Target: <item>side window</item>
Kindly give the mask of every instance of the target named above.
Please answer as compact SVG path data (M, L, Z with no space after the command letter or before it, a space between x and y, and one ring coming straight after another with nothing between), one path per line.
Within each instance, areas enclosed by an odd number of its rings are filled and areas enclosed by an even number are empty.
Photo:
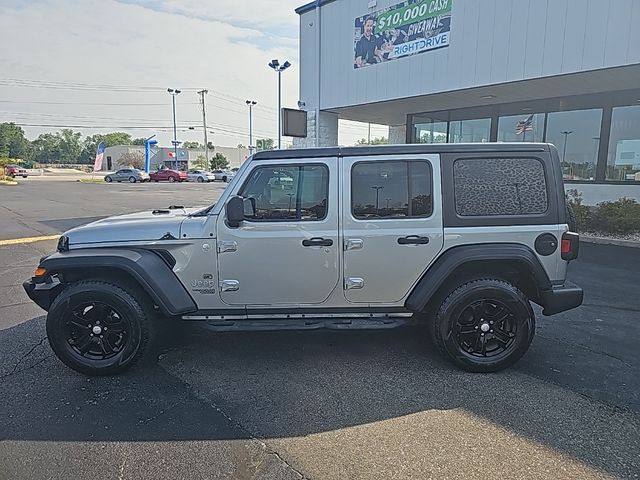
M254 170L239 194L246 198L253 198L255 202L255 215L249 219L257 221L274 221L283 220L306 221L321 220L325 218L327 211L329 172L325 165L286 165L278 166L259 167Z
M543 164L539 160L532 158L474 158L456 160L453 165L454 177L455 206L457 214L463 216L522 215L542 214L546 212L548 207L547 189Z
M432 175L429 163L424 161L401 161L377 162L363 162L353 165L351 176L351 203L353 216L358 219L395 218L428 217L432 212Z

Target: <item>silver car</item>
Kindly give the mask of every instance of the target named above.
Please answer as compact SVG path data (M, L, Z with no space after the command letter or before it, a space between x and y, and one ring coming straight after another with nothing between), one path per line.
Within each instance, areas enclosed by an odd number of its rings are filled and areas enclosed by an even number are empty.
M190 170L187 174L187 181L203 183L204 182L211 182L216 180L214 173L208 171L200 170Z
M109 183L114 181L118 182L127 181L131 183L142 182L149 182L149 174L144 171L136 169L129 168L127 169L120 169L113 173L109 174L105 176L105 181Z
M229 181L234 177L235 173L231 171L227 170L214 170L213 172L215 179L215 180L219 180L225 182L225 183Z

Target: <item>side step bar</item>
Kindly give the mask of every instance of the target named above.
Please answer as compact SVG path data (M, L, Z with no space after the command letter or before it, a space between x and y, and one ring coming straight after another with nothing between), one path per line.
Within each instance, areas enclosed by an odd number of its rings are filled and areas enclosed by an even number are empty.
M242 318L226 316L222 318L193 318L193 316L182 316L183 320L204 320L208 328L215 331L262 331L326 329L339 330L365 330L398 328L411 322L412 313L395 313L387 315L375 315L357 316L347 314L343 316L335 315L318 317L309 315L286 318L285 316L251 316Z

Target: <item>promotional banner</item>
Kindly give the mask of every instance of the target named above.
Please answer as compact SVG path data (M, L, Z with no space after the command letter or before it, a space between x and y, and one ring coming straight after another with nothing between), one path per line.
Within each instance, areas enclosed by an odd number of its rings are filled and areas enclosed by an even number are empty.
M390 7L355 18L354 53L354 68L360 68L448 46L450 30L452 0L407 0Z

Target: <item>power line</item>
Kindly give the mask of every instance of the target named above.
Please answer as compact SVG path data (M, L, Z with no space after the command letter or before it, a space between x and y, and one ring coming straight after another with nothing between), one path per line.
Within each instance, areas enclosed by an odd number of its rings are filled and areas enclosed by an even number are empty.
M104 103L82 102L61 102L39 101L24 101L4 100L0 100L0 103L21 104L32 104L55 105L71 105L94 106L161 106L166 107L168 103ZM181 105L197 105L200 103L194 102L188 103L181 103Z

